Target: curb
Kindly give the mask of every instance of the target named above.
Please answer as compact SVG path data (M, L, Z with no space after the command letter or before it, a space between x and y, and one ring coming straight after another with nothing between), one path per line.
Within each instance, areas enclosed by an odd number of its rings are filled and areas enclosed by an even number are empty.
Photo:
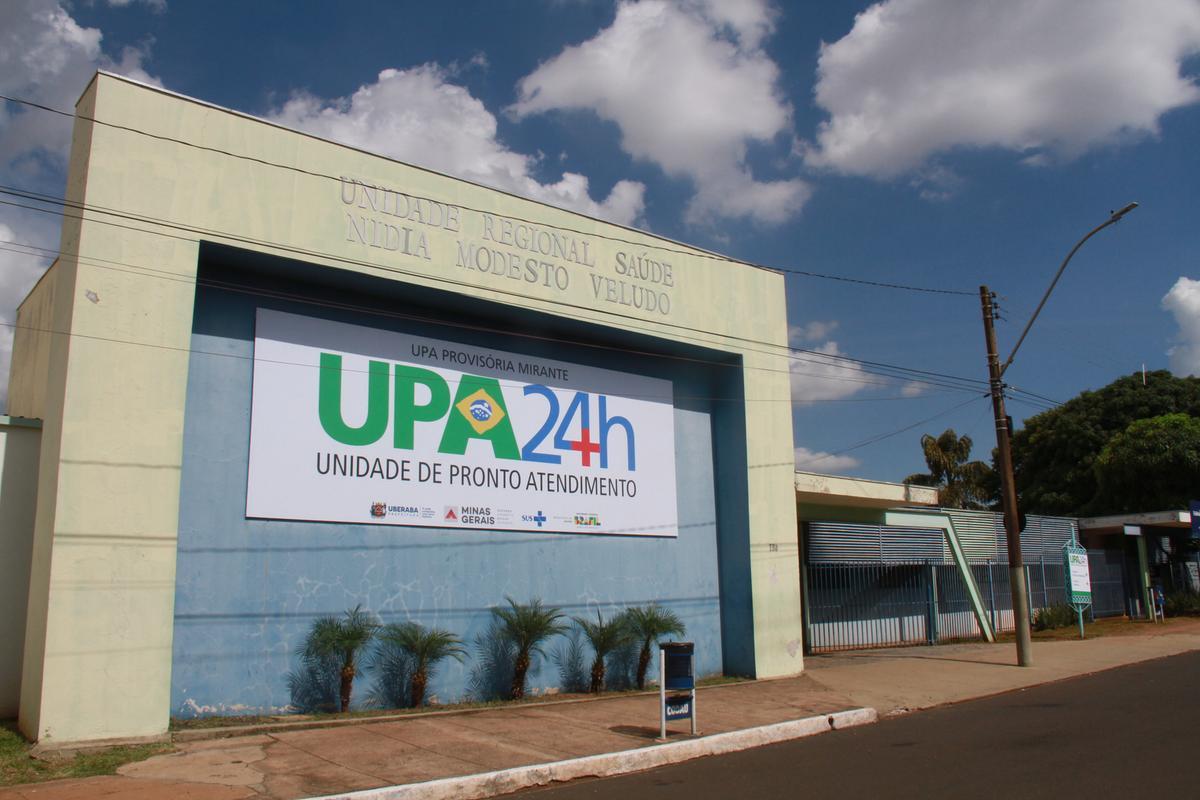
M874 708L859 708L829 714L624 751L586 756L566 760L417 783L328 795L315 800L478 800L556 782L563 782L585 777L609 777L661 767L701 757L725 754L876 722L879 716Z

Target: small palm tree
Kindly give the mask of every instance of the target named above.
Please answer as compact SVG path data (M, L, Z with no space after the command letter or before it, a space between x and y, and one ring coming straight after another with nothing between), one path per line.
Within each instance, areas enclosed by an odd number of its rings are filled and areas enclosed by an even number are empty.
M641 641L642 645L639 654L636 677L636 685L639 690L645 688L645 680L652 653L651 649L654 642L663 637L670 635L684 635L685 625L673 611L652 604L647 606L640 606L627 609L625 613L626 623L633 637Z
M327 616L316 620L297 652L307 664L318 664L327 659L335 659L339 666L340 686L340 711L347 711L350 704L353 682L357 672L357 658L359 653L372 639L379 627L378 620L359 605L352 610L347 611L342 618Z
M466 653L461 640L451 632L436 628L427 628L415 622L403 622L386 625L377 635L379 658L390 647L402 652L412 660L409 688L409 700L412 706L418 707L423 704L429 679L438 662L450 656L462 663Z
M493 607L492 612L498 623L502 634L515 647L514 668L510 694L512 699L524 698L526 674L530 666L532 653L545 654L540 645L548 638L565 632L567 628L560 620L564 617L559 608L543 606L540 599L536 598L527 604L519 604L510 597L506 597L509 608Z
M603 691L606 667L605 660L609 653L619 648L632 638L625 615L621 614L605 622L598 608L596 622L577 617L573 618L591 644L594 651L594 658L591 671L590 693L599 693Z

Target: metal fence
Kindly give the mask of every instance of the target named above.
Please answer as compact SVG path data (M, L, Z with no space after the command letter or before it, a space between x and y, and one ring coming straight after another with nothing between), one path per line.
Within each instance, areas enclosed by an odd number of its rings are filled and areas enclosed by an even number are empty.
M817 652L899 645L926 644L983 638L973 610L966 583L956 564L931 561L886 563L875 561L805 564L805 621L807 650ZM994 631L1014 630L1008 567L1003 561L969 565ZM1066 601L1063 563L1041 559L1025 565L1032 612Z
M1127 575L1126 556L1122 550L1094 548L1088 550L1089 570L1092 594L1091 618L1097 618L1121 616L1130 613L1127 602L1129 576Z

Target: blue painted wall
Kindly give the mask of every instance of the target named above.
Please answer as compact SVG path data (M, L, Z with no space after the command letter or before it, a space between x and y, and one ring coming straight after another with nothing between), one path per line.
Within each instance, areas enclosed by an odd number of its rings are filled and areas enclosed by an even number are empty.
M713 433L733 441L737 425L723 435L725 408L741 407L740 397L721 398L737 368L528 339L372 314L299 299L279 300L251 291L200 285L197 294L186 412L179 534L172 685L173 716L278 712L290 704L286 674L299 666L294 652L314 619L362 604L388 622L413 620L450 629L469 642L490 625L490 608L509 594L519 601L537 597L574 615L610 614L627 605L660 602L680 614L697 649L699 674L720 673L723 666L720 587L744 584L741 568L719 571ZM680 533L678 539L479 531L255 520L244 517L250 414L254 317L257 306L428 336L672 379L676 396L675 431ZM428 690L444 703L462 699L467 692L474 653L465 664L444 661ZM528 679L532 690L559 685L558 667L542 659ZM723 502L722 525L744 519L744 500ZM524 330L552 323L513 312L512 326ZM367 673L355 681L356 700L364 698L373 678ZM750 619L730 619L725 628L748 628ZM315 288L309 297L329 297Z

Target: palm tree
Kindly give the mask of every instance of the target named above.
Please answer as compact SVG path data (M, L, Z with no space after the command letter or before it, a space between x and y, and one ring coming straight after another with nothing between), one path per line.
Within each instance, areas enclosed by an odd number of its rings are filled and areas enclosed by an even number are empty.
M594 649L594 658L591 670L591 679L589 691L593 693L600 693L604 690L605 660L608 654L619 648L632 638L625 615L621 614L605 622L598 608L596 622L578 617L573 618Z
M340 712L347 711L350 704L353 682L357 672L357 655L368 644L379 628L379 623L369 612L363 611L360 604L340 618L329 616L317 618L304 641L297 651L306 664L317 664L328 659L334 659L339 666L340 686Z
M527 604L519 604L510 597L505 597L510 608L492 607L492 612L498 623L502 634L515 647L514 669L510 695L512 699L520 699L524 697L526 674L530 666L532 653L544 654L541 645L546 639L566 631L566 627L560 620L564 617L558 607L544 607L537 597Z
M386 658L386 651L393 648L411 659L411 675L409 685L409 701L412 706L417 707L423 705L427 685L432 672L438 662L450 656L462 663L466 653L461 640L451 632L437 628L427 628L415 622L387 624L377 635L377 661Z
M656 604L646 606L633 607L626 610L625 615L632 636L641 641L636 677L636 685L639 690L645 688L645 680L652 653L652 644L659 639L668 635L684 635L685 625L673 611L661 607Z
M966 435L959 437L953 429L946 429L940 436L922 435L920 442L929 473L916 473L905 478L903 483L935 487L939 490L939 502L943 507L977 509L987 508L990 493L989 486L993 470L982 461L968 461L973 443L970 437Z

